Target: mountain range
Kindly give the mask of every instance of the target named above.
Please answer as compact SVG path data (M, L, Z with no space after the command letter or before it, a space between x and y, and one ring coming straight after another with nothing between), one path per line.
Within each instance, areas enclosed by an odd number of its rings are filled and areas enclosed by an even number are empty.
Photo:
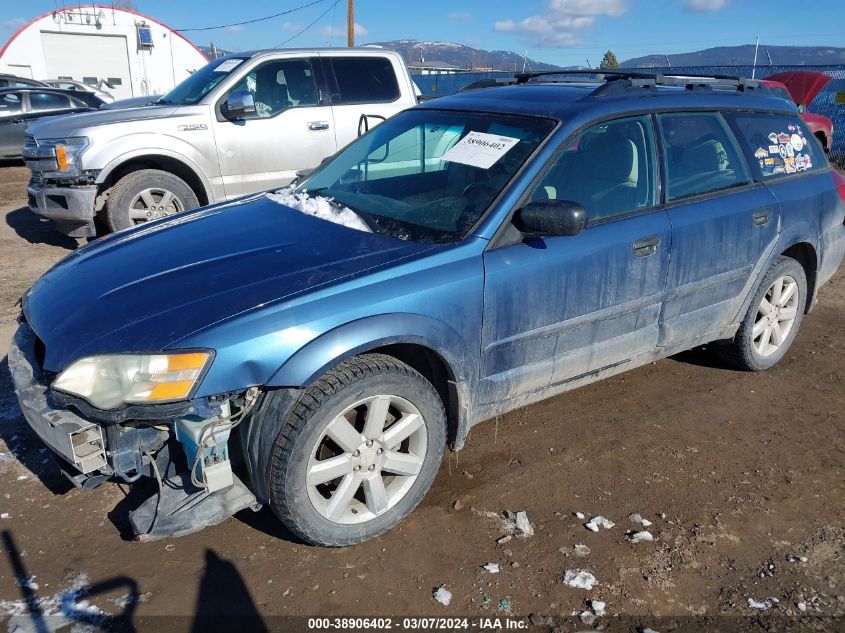
M512 51L497 50L491 51L448 42L426 41L414 39L403 39L366 44L362 45L365 47L390 49L399 52L410 66L422 63L429 65L447 65L462 69L520 71L524 68L532 70L554 70L560 67L534 60Z
M621 62L621 66L629 68L654 66L665 67L667 58L672 66L711 66L734 65L752 65L754 61L755 44L725 47L716 47L694 52L668 55L656 54L633 58ZM757 61L758 65L766 65L770 63L776 65L822 65L845 64L845 48L812 46L772 46L760 43Z

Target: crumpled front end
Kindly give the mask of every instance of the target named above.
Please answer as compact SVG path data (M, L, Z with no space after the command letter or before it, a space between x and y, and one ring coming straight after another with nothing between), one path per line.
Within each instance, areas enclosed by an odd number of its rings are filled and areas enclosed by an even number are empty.
M221 521L242 509L260 507L252 493L232 470L240 462L240 453L228 451L232 432L252 407L258 394L256 390L156 408L130 408L114 411L98 411L49 388L54 376L43 370L44 345L26 322L20 324L9 349L8 362L20 408L28 424L49 449L60 458L62 472L79 488L92 489L110 478L134 484L143 478L156 479L157 491L129 516L138 540L151 540L191 533Z

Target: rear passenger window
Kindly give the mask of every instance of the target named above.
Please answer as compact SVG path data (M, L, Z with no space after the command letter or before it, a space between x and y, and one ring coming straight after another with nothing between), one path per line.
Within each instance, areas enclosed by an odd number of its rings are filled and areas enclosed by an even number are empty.
M755 178L764 180L777 176L799 173L820 168L826 166L822 150L816 138L809 133L799 118L786 115L747 113L727 116L737 134L749 163L754 165Z
M31 110L35 112L54 110L67 109L71 107L70 99L63 95L59 95L51 93L30 92L30 102Z
M533 201L557 200L577 202L586 209L588 222L607 220L657 205L657 186L653 131L650 118L645 116L604 122L586 130L575 138L558 157L532 194Z
M20 94L14 93L6 93L1 95L0 96L0 116L20 113L22 109Z
M658 118L664 145L664 163L667 187L666 197L669 202L695 196L720 191L747 184L751 181L731 134L720 115L711 113L660 114Z
M382 57L333 57L331 60L339 90L339 95L341 103L365 103L392 102L399 98L400 92L394 69L390 60Z

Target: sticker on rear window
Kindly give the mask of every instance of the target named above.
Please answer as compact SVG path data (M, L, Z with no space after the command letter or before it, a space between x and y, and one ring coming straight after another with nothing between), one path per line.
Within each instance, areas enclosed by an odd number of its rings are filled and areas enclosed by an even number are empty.
M774 143L768 147L768 156L764 155L764 148L758 148L754 155L758 159L760 168L764 177L785 174L793 174L811 169L813 165L812 160L808 153L803 153L807 148L807 141L799 127L791 125L787 126L788 132L771 132L767 137Z
M518 143L519 139L510 137L478 132L471 132L459 142L452 147L443 155L442 160L487 169L491 167L503 156Z

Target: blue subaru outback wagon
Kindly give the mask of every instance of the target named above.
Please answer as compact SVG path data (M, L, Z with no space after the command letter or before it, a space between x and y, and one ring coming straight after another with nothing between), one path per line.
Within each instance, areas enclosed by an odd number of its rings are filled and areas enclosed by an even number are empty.
M22 412L36 433L60 457L71 480L86 489L110 478L131 482L147 477L153 494L129 517L140 541L187 533L222 520L238 510L269 505L292 532L306 542L332 546L355 544L388 531L413 510L431 486L447 444L459 450L474 423L707 342L725 360L745 370L767 370L784 356L821 287L839 267L845 248L845 180L834 171L795 108L754 82L722 77L673 77L622 72L599 75L521 75L510 85L467 91L412 108L375 127L293 187L179 214L124 231L81 248L51 269L25 295L9 362Z

